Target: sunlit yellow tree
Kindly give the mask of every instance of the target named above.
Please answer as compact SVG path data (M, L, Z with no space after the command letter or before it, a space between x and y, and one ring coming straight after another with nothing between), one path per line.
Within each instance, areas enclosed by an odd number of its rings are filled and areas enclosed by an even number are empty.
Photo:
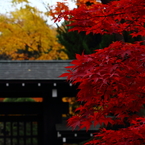
M43 13L37 9L29 5L28 1L26 0L12 0L13 4L17 5L21 3L22 5L14 11L9 13L9 15L0 15L0 56L8 56L5 58L9 59L10 58L14 60L25 60L29 59L32 60L36 59L38 60L63 59L67 59L67 55L62 51L65 48L62 46L57 42L56 33L55 29L48 25L47 22L43 16Z

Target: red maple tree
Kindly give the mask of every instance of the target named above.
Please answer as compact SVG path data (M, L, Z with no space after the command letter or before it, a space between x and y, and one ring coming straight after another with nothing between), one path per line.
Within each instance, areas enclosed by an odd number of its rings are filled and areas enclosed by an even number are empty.
M66 77L72 84L79 84L79 92L77 95L78 101L82 104L76 111L78 112L76 116L71 117L68 121L68 125L74 129L78 126L80 129L86 127L86 131L93 125L104 124L104 126L109 126L122 125L123 127L118 128L115 130L102 128L99 133L94 134L94 139L84 144L87 145L140 145L145 144L145 120L144 115L140 112L144 110L145 98L145 47L144 43L145 29L145 0L118 0L116 1L112 1L106 4L96 4L89 6L84 5L69 11L69 10L62 13L58 16L57 20L64 18L72 24L70 24L73 28L69 31L84 31L88 34L91 32L95 34L113 34L122 35L126 30L133 37L140 36L143 41L139 41L132 43L128 43L121 41L117 41L113 43L108 47L100 50L96 50L96 52L90 55L76 55L76 59L71 62L74 65L69 67L68 73L62 74L61 77Z

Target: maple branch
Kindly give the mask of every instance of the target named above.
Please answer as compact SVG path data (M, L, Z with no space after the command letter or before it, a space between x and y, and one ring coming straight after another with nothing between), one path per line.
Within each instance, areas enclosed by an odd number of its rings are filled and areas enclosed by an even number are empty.
M99 16L90 17L93 18L98 18L101 17L99 18L104 17L110 17L123 14L127 14L125 13L121 13L117 14L112 14ZM78 19L77 18L73 18L73 20L77 20L78 21L81 20L79 21L84 20L91 20L89 19L91 18L86 19L82 19L78 18ZM70 19L70 22L72 18L67 18Z

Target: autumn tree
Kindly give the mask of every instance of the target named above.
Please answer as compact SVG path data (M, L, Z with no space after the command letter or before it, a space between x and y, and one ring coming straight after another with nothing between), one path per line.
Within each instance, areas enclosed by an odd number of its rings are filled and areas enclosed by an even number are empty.
M0 55L6 55L8 59L10 56L12 60L13 59L17 59L21 60L32 59L30 60L37 59L47 60L52 59L67 59L67 55L62 51L65 48L57 42L56 33L55 29L48 25L46 20L44 17L43 13L36 8L30 6L27 0L13 0L14 6L16 6L19 4L23 3L21 6L14 11L9 13L9 15L0 15L0 26L1 24L0 31Z
M83 32L82 31L78 33L77 31L71 31L70 33L69 28L70 30L72 26L68 26L69 22L70 21L64 21L61 26L57 25L57 30L58 34L57 36L59 43L63 45L65 47L64 52L68 55L69 59L75 59L75 54L81 54L83 51L85 55L86 54L94 53L94 50L97 49L101 49L110 45L113 41L120 40L127 42L134 42L135 40L136 39L140 39L141 41L141 38L135 38L130 37L129 32L124 32L122 35L118 34L95 34L92 32L87 35ZM57 5L50 10L51 11L51 15L53 18L54 19L63 11L68 11L69 9L66 2L64 3L58 2ZM84 5L88 7L90 7L95 4L100 4L100 2L98 2L95 0L78 0L76 1L75 2L77 7ZM104 3L108 3L110 1L101 1Z
M140 145L145 143L145 121L144 114L140 112L144 111L145 97L145 87L144 83L145 79L145 48L144 41L138 41L130 43L121 40L112 43L110 46L103 49L98 50L94 53L89 55L81 55L77 54L76 59L70 63L74 65L68 67L68 73L61 74L61 77L67 77L68 81L74 84L78 84L79 93L77 95L78 101L82 104L76 111L79 113L68 120L68 125L73 128L79 127L79 129L86 127L87 131L91 125L103 124L107 126L108 124L112 125L120 125L122 127L115 130L102 128L98 133L94 134L94 139L84 144L87 145L125 145ZM72 26L71 31L85 31L87 35L88 33L100 34L118 34L121 36L128 31L131 37L145 37L145 29L144 25L145 21L145 0L120 0L108 2L107 3L92 5L90 8L83 5L78 8L68 11L62 12L57 19L58 21L62 18L70 22L69 26Z
M100 42L102 43L103 41L100 34L97 34L95 35L92 33L88 35L85 34L85 32L82 32L78 33L77 31L69 32L69 29L72 27L66 26L70 23L68 21L64 21L61 25L62 26L57 25L57 32L58 32L57 36L59 43L63 45L65 47L64 52L68 55L69 59L75 59L75 54L81 54L83 51L86 54L90 54L94 52L94 50L100 48L102 44L100 44ZM69 8L66 3L66 6L65 3L58 2L56 6L54 8L50 8L50 14L54 19L58 14L59 13L64 10L69 10ZM88 3L88 1L79 1L75 2L76 6L79 6L84 4L88 5L96 3L98 3L93 0ZM107 45L107 42L104 44ZM110 40L111 42L111 39L107 39Z

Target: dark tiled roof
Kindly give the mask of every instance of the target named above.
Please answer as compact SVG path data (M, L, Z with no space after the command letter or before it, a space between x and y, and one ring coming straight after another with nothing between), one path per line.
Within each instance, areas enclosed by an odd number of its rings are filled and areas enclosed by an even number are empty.
M66 72L66 70L64 67L72 65L70 64L71 60L51 60L47 61L37 60L32 61L28 60L29 61L22 60L24 61L0 61L0 80L61 80L61 79L65 80L67 78L59 78L58 76L62 75L61 74Z

